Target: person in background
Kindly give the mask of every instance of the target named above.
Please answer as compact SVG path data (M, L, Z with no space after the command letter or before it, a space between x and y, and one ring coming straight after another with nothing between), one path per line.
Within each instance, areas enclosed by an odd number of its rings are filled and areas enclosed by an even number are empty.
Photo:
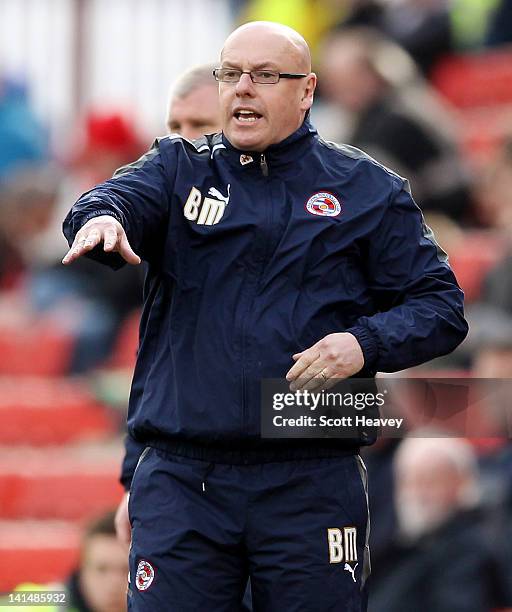
M512 200L510 196L512 188L512 135L509 135L503 143L479 177L476 188L475 214L479 223L483 226L504 234L508 239L512 231Z
M117 538L114 523L114 511L109 511L91 522L86 528L82 537L78 565L66 581L46 584L24 583L17 586L14 592L46 592L50 594L64 594L65 604L37 605L37 610L44 612L121 612L127 611L126 596L128 580L128 545ZM34 609L33 605L15 607L22 612L27 612ZM12 609L12 604L4 606L0 601L0 612L7 612Z
M48 135L30 106L26 89L24 85L7 78L0 76L0 181L8 178L10 173L20 169L26 165L32 166L42 164L49 159Z
M395 507L398 525L398 536L387 551L386 562L371 568L369 612L451 612L458 609L467 612L485 612L508 604L505 582L500 572L498 558L487 536L481 504L480 476L475 454L469 442L460 438L441 437L446 432L418 430L402 441L395 455L394 468Z
M79 566L69 579L66 585L69 599L69 607L72 612L124 612L126 608L126 592L128 580L128 546L117 539L114 521L114 511L102 516L91 524L87 529L82 541Z
M186 71L176 80L171 89L166 119L166 126L169 133L176 133L190 140L196 139L203 135L217 132L220 128L220 115L218 97L218 88L212 78L212 73L217 64L209 63L196 66Z
M15 287L26 272L31 269L38 252L39 235L48 227L55 210L61 176L57 168L48 164L25 164L12 171L0 183L0 290Z
M512 2L509 0L500 0L490 16L485 41L486 46L491 47L495 47L512 43Z
M439 60L454 50L454 41L453 30L450 12L451 3L446 0L400 0L393 2L386 2L380 3L383 7L381 27L386 34L409 53L424 74L428 75Z
M321 51L319 64L323 92L328 102L348 113L352 126L343 137L344 141L364 150L396 172L409 179L414 196L424 211L441 213L461 223L469 213L471 204L468 175L460 159L454 139L449 137L450 125L445 112L419 76L412 62L405 52L378 32L368 28L356 28L337 32L327 38ZM338 142L340 134L330 134L331 139Z

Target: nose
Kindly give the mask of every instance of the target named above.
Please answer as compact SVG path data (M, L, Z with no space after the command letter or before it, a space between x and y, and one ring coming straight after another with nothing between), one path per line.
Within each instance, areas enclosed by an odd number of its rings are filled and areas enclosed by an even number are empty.
M251 79L251 75L247 73L243 73L240 77L239 81L236 85L236 94L239 96L250 96L254 95L254 85Z

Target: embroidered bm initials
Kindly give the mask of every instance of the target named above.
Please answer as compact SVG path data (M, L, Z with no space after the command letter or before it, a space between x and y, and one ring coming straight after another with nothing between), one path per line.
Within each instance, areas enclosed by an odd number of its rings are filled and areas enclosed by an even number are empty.
M329 550L329 562L332 563L353 562L357 561L357 531L356 527L344 527L343 530L336 528L328 528L327 530Z
M218 223L224 215L225 209L229 202L230 192L230 183L227 187L228 196L224 196L215 188L210 188L208 194L215 197L205 197L204 200L201 193L196 187L192 187L184 207L184 216L190 221L194 221L199 225L213 225Z

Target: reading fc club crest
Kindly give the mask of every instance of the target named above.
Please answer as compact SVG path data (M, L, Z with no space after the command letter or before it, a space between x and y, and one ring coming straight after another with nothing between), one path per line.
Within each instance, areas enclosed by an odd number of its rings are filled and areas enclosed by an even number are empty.
M329 217L338 216L341 212L341 205L338 199L330 193L326 192L319 192L310 197L306 204L306 210L314 215L323 216L331 216Z
M148 561L144 560L140 560L137 568L136 577L136 585L138 590L142 591L147 590L153 581L155 573L153 567Z

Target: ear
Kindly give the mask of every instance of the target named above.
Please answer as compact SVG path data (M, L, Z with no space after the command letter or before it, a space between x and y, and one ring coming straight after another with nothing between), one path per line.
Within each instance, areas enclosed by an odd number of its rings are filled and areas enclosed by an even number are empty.
M305 87L304 87L300 105L301 110L306 111L310 109L313 103L314 92L316 88L317 82L317 77L315 73L310 73L306 79Z

